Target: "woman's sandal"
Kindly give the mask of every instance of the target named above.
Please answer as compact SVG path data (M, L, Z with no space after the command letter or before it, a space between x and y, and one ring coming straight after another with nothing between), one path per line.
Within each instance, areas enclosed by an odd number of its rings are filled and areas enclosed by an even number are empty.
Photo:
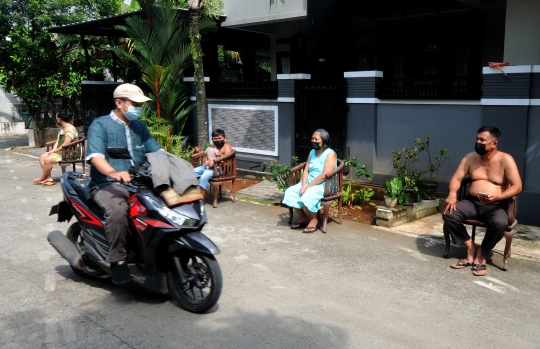
M306 227L307 227L307 226L309 222L307 220L306 222L296 223L294 224L289 228L294 229L302 229Z
M483 276L487 274L486 264L474 264L473 269L473 274L476 276Z
M313 233L318 230L318 227L316 226L310 226L306 227L303 231L303 233Z
M455 263L450 265L451 268L457 269L461 269L469 267L471 267L473 264L464 259L462 259Z

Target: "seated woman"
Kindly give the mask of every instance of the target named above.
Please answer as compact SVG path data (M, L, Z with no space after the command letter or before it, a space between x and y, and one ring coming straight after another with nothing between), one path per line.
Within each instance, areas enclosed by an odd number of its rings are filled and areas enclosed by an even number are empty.
M78 135L76 128L70 123L72 117L67 111L61 111L56 114L56 122L60 127L61 129L52 150L41 155L38 158L43 171L41 177L37 178L33 180L34 184L39 184L47 186L56 184L55 183L51 175L53 163L57 163L61 161L62 155L62 148L64 144L67 144L77 139Z
M310 153L303 174L302 181L293 186L289 187L285 192L283 204L293 208L299 217L296 223L291 226L291 229L298 229L305 228L303 233L312 233L316 231L318 222L317 213L321 207L321 200L324 195L325 186L324 188L325 175L329 173L335 169L337 165L337 155L333 150L328 148L330 138L328 132L323 129L316 129L313 134L311 140L314 149ZM308 210L308 215L304 211L304 206Z

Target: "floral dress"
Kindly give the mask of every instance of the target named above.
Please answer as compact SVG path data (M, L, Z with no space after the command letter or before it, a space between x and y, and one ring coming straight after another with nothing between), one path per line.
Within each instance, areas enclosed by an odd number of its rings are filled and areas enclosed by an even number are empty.
M288 188L285 192L282 203L290 207L300 209L304 206L311 212L317 212L320 210L321 206L320 202L324 195L325 186L324 182L311 187L302 195L300 195L300 190L303 182L300 182L295 185ZM327 156L334 150L327 149L322 153L320 157L317 157L314 148L310 153L309 172L308 174L307 185L323 172ZM337 163L333 165L336 169Z

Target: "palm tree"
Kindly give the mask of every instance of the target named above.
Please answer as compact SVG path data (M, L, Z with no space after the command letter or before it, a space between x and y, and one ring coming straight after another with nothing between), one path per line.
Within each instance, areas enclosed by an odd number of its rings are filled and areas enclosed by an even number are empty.
M134 50L130 52L119 48L112 48L119 57L131 60L137 65L142 72L142 78L151 90L151 96L155 103L145 107L145 119L151 132L165 149L176 154L181 150L181 132L192 106L186 106L189 95L189 87L182 82L183 71L191 64L191 55L188 43L189 37L187 23L173 7L174 0L160 0L160 6L154 6L154 0L136 0L145 12L145 18L135 16L127 18L125 26L116 27L125 32L130 39Z

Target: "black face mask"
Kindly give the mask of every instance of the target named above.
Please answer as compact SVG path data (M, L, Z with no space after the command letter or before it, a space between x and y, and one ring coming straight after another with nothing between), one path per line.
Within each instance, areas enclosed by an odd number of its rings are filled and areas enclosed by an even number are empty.
M220 148L224 146L225 142L226 141L221 140L223 141L215 141L213 142L216 147Z
M316 142L312 142L312 145L315 150L319 150L321 147L321 145L320 144Z
M482 155L486 154L487 152L486 148L486 144L484 144L476 142L475 145L475 150L477 154Z

